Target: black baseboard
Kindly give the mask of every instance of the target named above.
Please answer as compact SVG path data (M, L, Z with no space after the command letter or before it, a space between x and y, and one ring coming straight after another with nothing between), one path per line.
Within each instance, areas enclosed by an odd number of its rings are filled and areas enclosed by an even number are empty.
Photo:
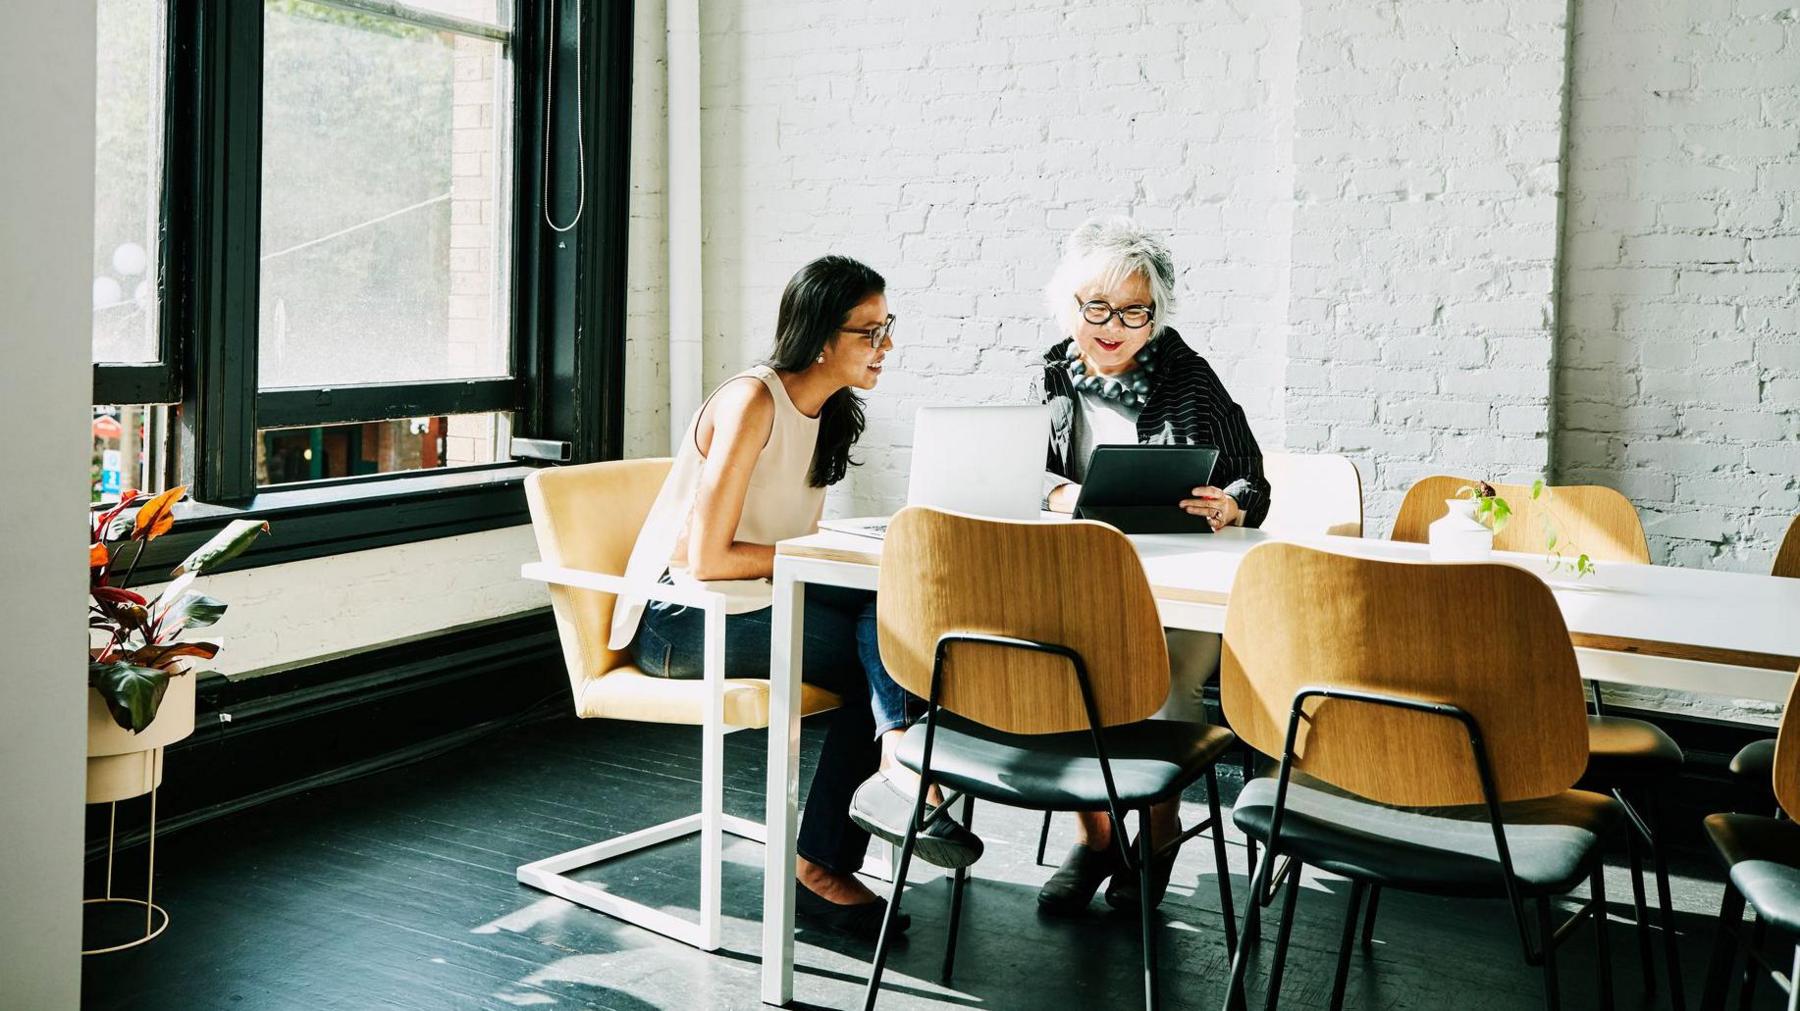
M546 609L244 680L209 679L199 686L196 732L166 751L164 784L158 792L158 836L283 797L428 758L526 720L569 715L568 686L553 619ZM1766 804L1767 789L1747 788L1728 773L1729 759L1746 743L1772 735L1772 730L1681 715L1608 706L1608 712L1648 720L1666 730L1684 749L1687 764L1681 779L1658 799L1671 846L1690 851L1706 849L1700 823L1706 815L1724 810L1756 811ZM119 805L120 845L128 847L145 841L148 804L130 800ZM88 857L105 854L108 807L94 804L88 811ZM1213 719L1218 720L1216 686L1208 690Z
M195 733L166 751L164 782L157 795L159 836L282 797L426 758L525 720L568 712L568 686L553 619L545 609L243 680L209 679L199 685ZM131 847L147 839L148 802L128 801L118 805L120 846ZM95 804L88 809L88 856L105 853L108 806Z

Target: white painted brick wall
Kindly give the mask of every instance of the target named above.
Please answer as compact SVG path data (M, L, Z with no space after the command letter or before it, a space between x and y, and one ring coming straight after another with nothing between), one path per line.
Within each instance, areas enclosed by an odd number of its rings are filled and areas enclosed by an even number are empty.
M548 594L542 585L519 579L519 566L538 557L530 526L518 526L202 577L195 588L228 604L227 615L205 636L224 645L212 668L228 675L261 674L303 661L384 644L400 639L548 606Z
M1039 296L1069 229L1094 212L1125 212L1166 231L1175 249L1185 306L1174 324L1216 365L1267 445L1282 444L1293 64L1299 16L1296 0L1257 4L1155 0L1101 4L1036 0L940 0L911 4L739 0L704 4L702 34L707 387L766 354L781 286L801 263L830 250L862 258L888 277L900 351L869 404L870 428L857 455L863 462L831 503L838 512L889 509L903 497L912 413L925 403L1018 401L1030 398L1038 353L1055 338Z
M804 260L832 249L863 257L890 277L902 351L871 404L862 460L833 509L883 510L903 494L907 420L919 403L1027 397L1031 361L1052 336L1037 299L1062 233L1091 212L1125 210L1170 232L1183 267L1181 328L1220 368L1268 447L1345 451L1357 459L1367 485L1368 529L1382 531L1412 479L1457 465L1505 478L1537 476L1558 461L1560 480L1605 480L1651 506L1658 558L1753 566L1795 501L1797 368L1794 334L1796 68L1790 7L1721 1L1612 22L1611 1L1578 4L1583 31L1602 23L1605 47L1583 34L1566 69L1566 7L1550 0L1498 5L1452 0L1297 0L1276 4L1021 1L911 5L737 0L704 8L706 384L713 385L765 352L781 283ZM660 291L660 6L640 5L639 112L634 173L633 362L655 370L633 388L632 420L660 450ZM1765 479L1712 542L1677 536L1668 515L1715 508L1700 476L1679 487L1667 465L1701 446L1742 448L1730 466ZM1577 79L1566 208L1559 198L1566 70Z
M624 449L627 457L661 456L668 452L669 377L668 373L667 230L666 193L667 140L665 3L661 0L639 0L634 7L634 50L626 314L626 389Z
M1790 0L1705 0L1647 7L1608 0L1557 2L1294 0L1272 3L1032 0L885 5L849 0L723 0L704 5L706 384L710 387L765 353L781 284L800 263L829 250L862 257L889 276L902 349L872 401L860 468L832 500L833 511L884 511L904 494L909 417L919 403L1016 401L1030 395L1032 361L1052 336L1037 298L1066 230L1093 212L1125 211L1169 232L1181 262L1182 330L1223 372L1267 447L1347 452L1362 468L1370 532L1385 532L1405 486L1442 470L1611 484L1639 503L1659 562L1762 570L1800 494L1800 12ZM631 445L662 451L661 272L661 5L640 5L638 115L634 169L631 361L654 381L632 380Z
M1488 454L1500 478L1541 474L1547 459L1563 44L1562 8L1546 0L1473 12L1471 4L1410 2L1381 8L1355 3L932 3L910 7L741 0L707 6L703 25L708 386L758 358L766 348L780 286L800 262L829 249L861 256L890 277L902 351L872 401L862 460L833 509L879 512L904 494L904 448L911 414L922 402L1015 400L1029 395L1031 363L1053 336L1037 297L1065 231L1094 211L1126 211L1169 232L1183 269L1181 329L1219 368L1267 447L1341 450L1355 455L1369 485L1370 529L1383 529L1406 484L1446 459Z
M1611 485L1631 496L1643 517L1657 562L1766 572L1782 531L1800 507L1800 31L1794 4L1725 0L1651 6L1588 0L1576 6L1569 184L1563 279L1564 332L1557 373L1558 474L1565 480Z
M1425 474L1477 469L1494 478L1539 476L1548 458L1549 373L1564 33L1561 2L1494 4L1411 2L1378 5L1348 1L1303 3L1296 102L1293 252L1286 383L1289 448L1348 453L1362 470L1368 531L1385 532L1407 486Z

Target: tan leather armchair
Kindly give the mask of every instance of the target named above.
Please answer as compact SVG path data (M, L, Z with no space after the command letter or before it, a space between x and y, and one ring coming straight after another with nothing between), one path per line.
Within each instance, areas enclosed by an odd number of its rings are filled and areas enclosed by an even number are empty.
M518 867L517 881L709 951L719 947L722 834L765 842L763 825L723 813L723 735L741 729L768 726L768 681L727 677L723 668L725 603L720 594L657 583L638 585L622 576L640 530L670 468L668 458L609 462L539 470L526 479L525 490L541 561L522 566L523 577L548 583L577 716L700 726L703 732L701 809L698 813ZM706 671L701 680L674 680L644 675L627 654L607 648L614 606L620 593L700 607L707 613ZM696 832L702 835L698 923L630 900L568 876L573 871ZM836 707L835 694L805 684L801 704L807 714Z

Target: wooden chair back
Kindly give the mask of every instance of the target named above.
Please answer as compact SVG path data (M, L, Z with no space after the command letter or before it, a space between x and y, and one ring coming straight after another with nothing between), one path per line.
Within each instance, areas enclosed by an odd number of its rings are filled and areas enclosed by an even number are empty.
M1800 578L1800 516L1796 516L1789 525L1782 543L1778 549L1771 570L1773 576L1789 578Z
M653 458L538 469L525 479L525 493L541 560L550 564L614 575L623 575L640 530L670 468L669 458ZM549 591L569 679L576 699L583 699L588 685L629 660L626 654L608 649L615 598L614 594L553 584Z
M1363 514L1362 489L1358 470L1348 457L1332 454L1266 453L1263 458L1264 473L1272 488L1270 510L1260 526L1262 530L1289 535L1336 535L1358 537L1362 536Z
M1790 819L1800 820L1800 709L1795 708L1800 702L1800 671L1796 671L1796 682L1792 688L1778 729L1773 767L1773 790L1780 806Z
M1239 737L1267 756L1281 757L1294 696L1308 686L1354 689L1457 705L1474 717L1485 740L1500 801L1549 796L1571 787L1588 762L1588 731L1581 680L1563 618L1548 588L1530 572L1500 564L1431 564L1350 557L1290 543L1268 543L1246 553L1232 588L1223 645L1221 696L1226 717ZM1296 769L1378 802L1407 806L1479 804L1484 797L1465 726L1451 718L1365 702L1314 699L1296 741Z
M1493 486L1513 511L1510 520L1495 534L1495 550L1542 554L1547 550L1546 519L1553 521L1565 554L1585 553L1595 562L1650 564L1650 554L1641 521L1629 500L1613 489L1595 485L1547 487L1542 497L1533 501L1529 484L1500 484ZM1460 488L1479 484L1472 479L1441 475L1422 478L1408 489L1395 520L1391 540L1426 543L1429 524L1447 514L1446 500L1456 498Z
M1156 605L1136 552L1124 535L1108 525L1084 521L1046 523L991 520L914 506L904 509L892 519L883 546L878 598L879 645L883 663L895 681L920 698L929 698L939 638L952 633L972 633L1028 639L1068 647L1084 659L1102 726L1145 720L1162 706L1168 691L1168 657ZM1003 732L1037 734L1087 730L1091 724L1070 662L1061 656L989 645L957 644L949 648L938 701L948 710Z

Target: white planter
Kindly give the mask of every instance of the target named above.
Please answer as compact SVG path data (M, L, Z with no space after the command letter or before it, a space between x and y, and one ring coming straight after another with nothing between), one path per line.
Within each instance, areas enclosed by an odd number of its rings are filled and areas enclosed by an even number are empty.
M118 726L98 692L90 688L88 714L87 803L105 803L141 796L161 784L163 748L192 734L195 722L196 674L186 673L171 677L155 719L140 733L134 734Z
M1433 561L1448 562L1479 562L1491 560L1493 546L1493 532L1475 517L1476 501L1468 498L1446 499L1447 513L1428 527L1429 556Z

